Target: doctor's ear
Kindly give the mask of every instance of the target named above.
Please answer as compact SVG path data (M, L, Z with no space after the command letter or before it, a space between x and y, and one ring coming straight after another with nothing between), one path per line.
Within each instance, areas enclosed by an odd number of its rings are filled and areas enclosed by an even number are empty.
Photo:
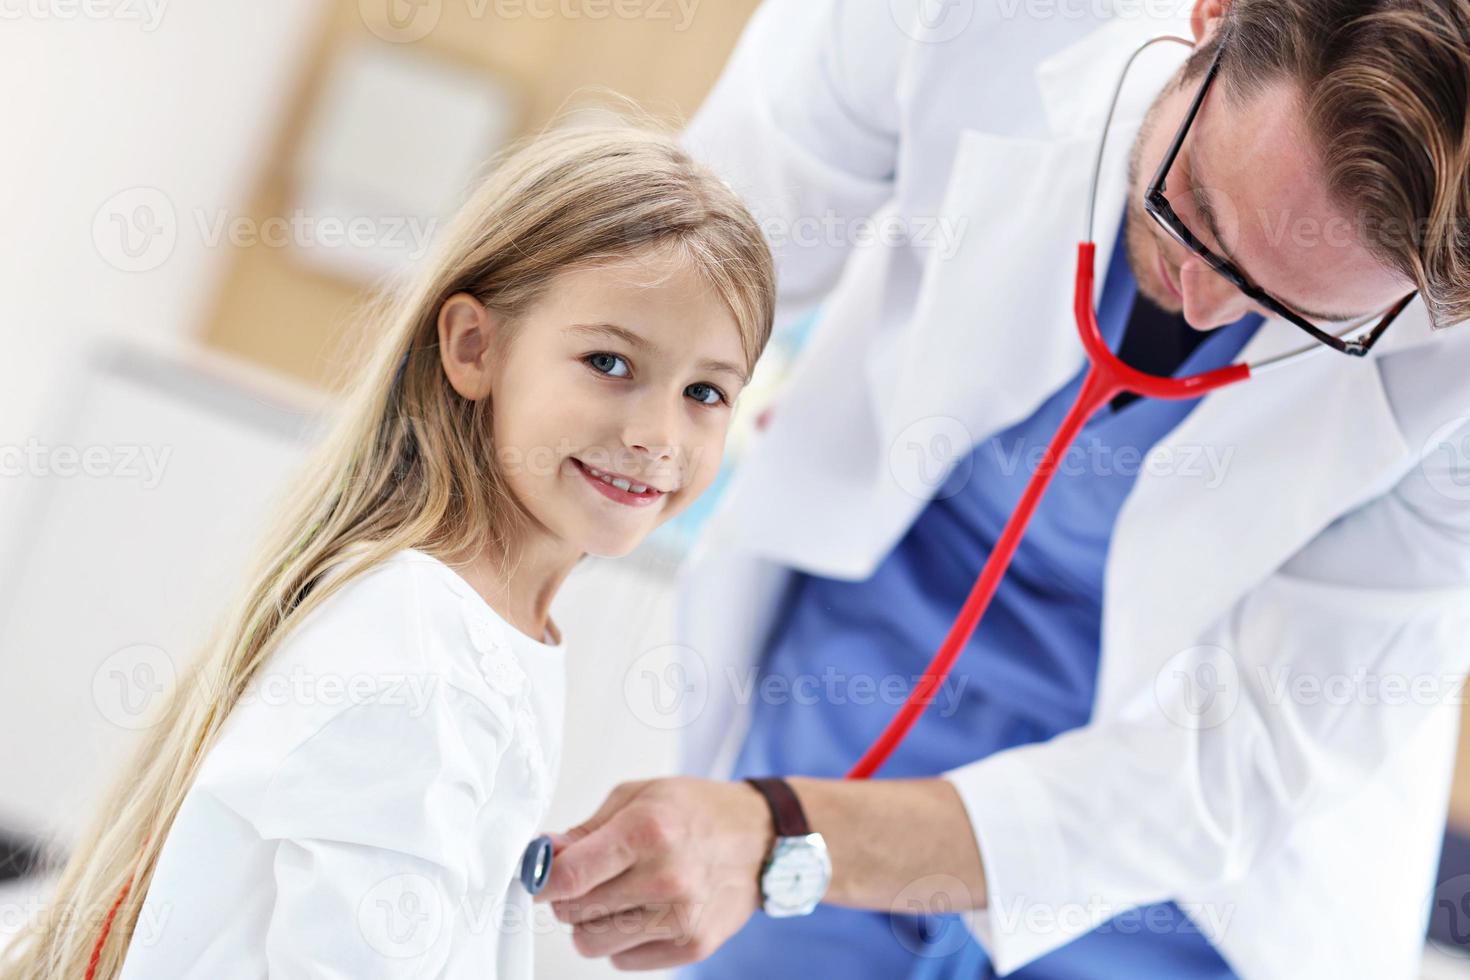
M437 326L441 364L452 387L465 398L474 402L490 394L501 318L469 293L460 292L448 297L439 311Z
M1221 20L1230 7L1230 0L1195 0L1191 14L1191 31L1196 42L1200 43L1212 32L1219 29Z

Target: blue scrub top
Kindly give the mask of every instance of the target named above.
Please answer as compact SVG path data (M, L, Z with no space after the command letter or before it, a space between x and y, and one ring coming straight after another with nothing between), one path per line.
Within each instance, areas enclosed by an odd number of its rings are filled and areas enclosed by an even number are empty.
M841 777L885 727L945 636L1045 448L1081 386L1085 368L1028 418L978 445L950 474L901 540L867 580L854 582L797 574L783 600L755 689L752 724L735 766L735 776L789 774ZM1117 410L1103 408L1082 430L1043 499L996 595L941 691L879 774L883 777L930 776L1010 747L1041 741L1089 721L1097 679L1105 560L1116 518L1151 447L1182 421L1199 401L1138 399ZM822 906L810 916L774 920L759 912L720 952L683 972L684 979L848 977L993 977L988 957L957 916L902 916ZM1167 903L1124 914L1010 975L1027 980L1099 978L1217 978L1235 975L1177 906ZM1120 233L1108 265L1098 312L1100 329L1116 352L1137 292ZM1231 363L1262 321L1253 314L1207 335L1186 357L1175 374L1192 374ZM1209 477L1179 474L1205 489Z

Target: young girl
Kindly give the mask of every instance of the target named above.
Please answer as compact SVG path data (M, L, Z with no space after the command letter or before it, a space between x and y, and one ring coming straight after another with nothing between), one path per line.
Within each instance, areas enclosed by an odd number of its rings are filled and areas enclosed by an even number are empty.
M549 133L503 159L463 209L427 270L389 305L366 370L347 388L336 428L289 498L289 511L267 541L243 602L173 695L140 755L110 795L95 828L74 847L47 915L14 942L0 974L7 978L458 977L530 977L532 937L530 899L517 879L524 847L539 831L556 777L562 716L564 644L547 611L561 583L583 555L621 556L701 494L717 472L733 404L770 335L774 289L771 259L758 227L732 191L662 135L616 127Z

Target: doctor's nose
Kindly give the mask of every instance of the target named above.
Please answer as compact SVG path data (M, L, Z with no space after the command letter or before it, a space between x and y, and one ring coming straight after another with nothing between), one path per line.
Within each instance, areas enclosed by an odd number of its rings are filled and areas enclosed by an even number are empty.
M1219 274L1205 260L1191 254L1178 269L1184 319L1195 329L1208 330L1227 325L1258 309L1256 305L1232 283Z

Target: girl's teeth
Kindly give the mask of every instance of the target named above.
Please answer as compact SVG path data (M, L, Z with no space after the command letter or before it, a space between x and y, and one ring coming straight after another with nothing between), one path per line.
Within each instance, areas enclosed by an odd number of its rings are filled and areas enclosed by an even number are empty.
M645 493L650 489L645 485L633 484L626 479L613 477L589 466L585 468L595 477L626 492Z

